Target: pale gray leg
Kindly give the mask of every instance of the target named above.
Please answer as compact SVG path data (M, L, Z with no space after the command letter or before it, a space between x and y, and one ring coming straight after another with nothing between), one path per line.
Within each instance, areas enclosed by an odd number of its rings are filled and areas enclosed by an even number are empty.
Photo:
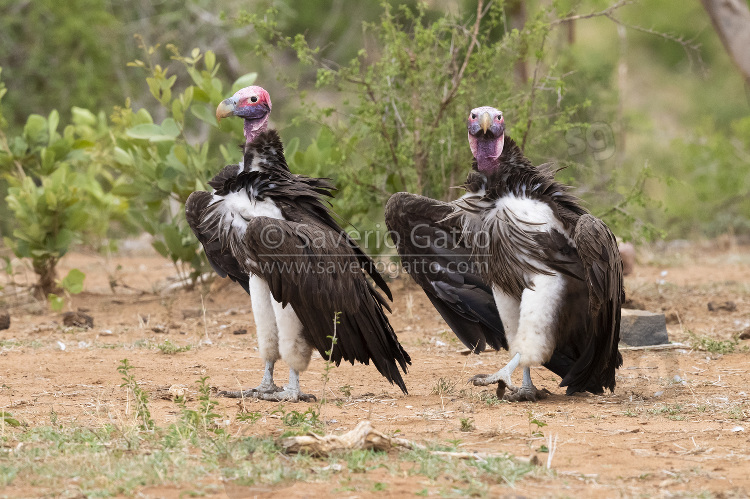
M274 401L291 401L296 402L298 401L313 402L317 400L314 395L301 392L299 378L299 372L290 367L289 383L281 391L261 393L257 396L263 400Z
M520 362L520 353L516 353L516 355L511 359L507 365L492 375L480 374L474 376L468 380L476 386L487 386L496 383L498 384L497 393L498 398L502 398L506 387L514 388L511 381L511 375L518 366Z
M272 393L282 390L274 384L273 377L273 373L275 362L271 361L266 361L264 373L261 383L258 387L240 391L221 391L216 395L231 398L242 398L246 397L251 398L257 398L262 393Z
M523 380L521 388L511 388L512 392L504 395L503 399L509 401L530 401L535 402L540 399L546 398L546 396L550 393L546 390L539 391L533 384L531 379L530 368L526 366L523 371Z

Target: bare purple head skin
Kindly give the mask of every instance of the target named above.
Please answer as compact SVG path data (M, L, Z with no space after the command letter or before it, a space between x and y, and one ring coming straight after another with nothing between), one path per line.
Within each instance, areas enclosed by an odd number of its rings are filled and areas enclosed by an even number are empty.
M249 86L238 91L233 96L222 101L217 108L216 113L217 120L230 116L237 116L244 119L244 133L246 140L246 144L252 142L258 135L266 130L268 126L268 120L272 106L270 96L266 90L258 86Z
M504 119L501 111L489 106L474 108L470 113L467 122L469 144L478 166L479 171L486 174L492 173L499 165L499 158L503 151L505 126Z

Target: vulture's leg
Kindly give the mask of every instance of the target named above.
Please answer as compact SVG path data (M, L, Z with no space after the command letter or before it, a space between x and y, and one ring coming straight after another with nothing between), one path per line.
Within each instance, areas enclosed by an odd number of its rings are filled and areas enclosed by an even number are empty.
M219 391L217 396L222 396L232 398L259 397L259 394L264 393L272 393L282 390L273 383L273 372L275 363L267 360L265 367L264 374L261 383L258 387L240 391Z
M290 304L284 307L273 299L272 304L278 326L279 350L281 357L290 367L289 383L281 391L262 393L258 397L265 400L278 401L304 401L308 402L316 400L315 396L301 392L299 380L299 373L307 368L311 358L312 348L303 335L304 327Z
M512 388L510 393L506 394L503 398L505 400L514 402L521 401L529 401L536 402L537 400L546 398L550 392L546 390L538 390L533 384L531 379L530 368L526 366L523 370L523 382L521 387L517 388Z
M516 353L516 355L511 359L507 365L495 373L490 375L484 374L478 374L468 380L476 386L486 386L497 383L498 387L496 391L498 398L503 398L506 386L511 388L514 388L511 381L511 375L518 366L521 358L521 353Z
M271 393L281 390L273 381L273 373L275 362L280 358L279 347L278 330L269 287L265 281L257 276L251 275L249 284L253 314L255 321L260 355L265 361L265 368L262 380L259 386L242 391L220 391L218 395L232 398L257 397L262 393Z

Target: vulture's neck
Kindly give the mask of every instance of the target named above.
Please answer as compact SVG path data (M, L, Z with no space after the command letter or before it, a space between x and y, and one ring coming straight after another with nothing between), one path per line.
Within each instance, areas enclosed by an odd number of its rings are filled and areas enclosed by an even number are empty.
M266 131L268 127L268 116L266 115L265 117L259 120L254 120L244 119L244 135L246 139L246 146L250 144L256 140L260 134Z

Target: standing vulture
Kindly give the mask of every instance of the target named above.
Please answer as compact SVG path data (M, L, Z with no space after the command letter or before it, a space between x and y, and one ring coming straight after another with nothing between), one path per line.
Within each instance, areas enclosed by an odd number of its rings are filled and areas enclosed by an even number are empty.
M217 119L235 115L243 118L246 141L243 162L227 166L209 182L214 192L196 191L188 199L185 207L188 223L203 246L209 261L218 274L238 282L250 295L256 324L260 355L265 362L265 372L259 387L239 392L221 392L229 397L255 397L266 400L312 401L316 397L300 392L299 373L307 368L314 348L338 365L343 360L368 364L371 360L381 375L407 393L398 365L405 373L411 358L399 343L383 309L390 309L386 301L365 276L365 271L391 301L391 292L372 261L338 224L329 208L328 200L335 189L327 180L291 174L286 163L282 143L276 131L267 129L271 103L268 93L259 86L243 88L217 107ZM273 382L274 365L280 358L290 366L289 384L282 389ZM331 343L336 315L338 319L335 347Z
M543 365L560 376L569 395L579 391L602 393L604 388L615 390L615 371L623 362L618 350L621 302L624 298L622 264L613 234L603 222L587 212L567 188L554 180L554 172L548 166L534 167L511 138L506 136L503 114L490 106L473 109L468 117L468 136L474 162L466 184L467 194L450 204L407 193L397 193L388 200L385 219L406 268L462 342L477 353L487 346L510 349L511 362L493 375L475 375L470 381L481 387L496 383L499 398L509 386L505 400L536 400L542 395L531 382L530 366ZM511 375L518 365L524 368L521 388L512 387Z

